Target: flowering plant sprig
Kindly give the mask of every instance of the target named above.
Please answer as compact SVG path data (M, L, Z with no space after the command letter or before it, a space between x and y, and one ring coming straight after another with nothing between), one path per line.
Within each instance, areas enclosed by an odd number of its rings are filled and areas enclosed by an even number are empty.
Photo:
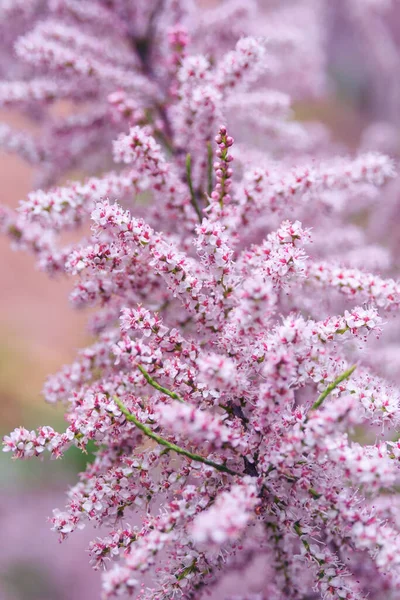
M96 340L44 384L45 400L65 403L67 425L63 433L44 426L33 432L20 427L4 438L4 449L17 458L60 457L73 445L84 451L90 441L97 447L95 458L69 491L66 509L53 511L52 528L64 539L90 522L108 532L89 547L94 568L103 567L103 599L132 595L141 600L220 598L225 580L260 563L267 576L258 584L256 600L397 598L400 582L400 533L395 489L400 475L400 443L392 433L400 424L400 392L382 371L385 323L395 335L399 331L393 319L400 305L394 253L368 232L383 201L391 203L390 190L396 175L392 157L370 150L339 158L325 127L294 121L291 100L304 100L324 92L326 15L321 0L304 0L261 3L236 0L205 11L189 0L28 1L0 7L0 28L5 31L11 14L12 24L4 37L9 55L7 78L0 86L0 104L19 108L39 121L37 136L1 128L0 143L37 167L37 185L16 211L0 210L0 225L15 247L33 252L43 271L73 279L71 302L76 308L94 307L89 327ZM57 185L59 178L78 166L88 174L87 180ZM72 113L58 118L50 105L70 99ZM62 243L64 231L86 234L67 248ZM237 593L253 599L249 578L243 577ZM362 443L353 433L374 431L373 443ZM383 267L377 275L365 268L364 258Z

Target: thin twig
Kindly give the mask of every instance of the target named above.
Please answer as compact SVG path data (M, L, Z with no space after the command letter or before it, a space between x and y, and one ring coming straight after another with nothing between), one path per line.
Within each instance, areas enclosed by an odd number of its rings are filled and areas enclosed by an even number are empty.
M133 422L139 430L143 432L146 436L155 441L169 450L186 457L194 461L202 463L212 467L218 471L232 475L243 477L243 474L235 471L223 465L214 462L206 458L186 450L170 442L154 433L153 431L138 420L115 395L113 398L115 402L128 421Z
M182 403L186 403L183 399L181 399L179 395L172 391L162 386L156 382L144 368L142 365L138 365L138 367L148 383L154 388L175 400L176 400Z
M201 211L198 205L195 193L193 186L192 176L192 172L191 155L187 153L186 160L186 171L187 179L191 197L191 201L192 205L195 210L201 224L203 218Z
M346 371L335 379L321 394L318 398L316 402L312 405L311 410L315 410L319 408L327 396L342 382L350 377L358 365L354 365Z

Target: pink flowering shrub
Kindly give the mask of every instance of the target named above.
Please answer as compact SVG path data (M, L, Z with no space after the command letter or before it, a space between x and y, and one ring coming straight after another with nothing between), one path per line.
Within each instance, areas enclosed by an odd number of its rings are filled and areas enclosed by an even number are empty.
M88 328L96 340L44 384L45 400L65 403L67 425L63 433L44 426L33 432L20 427L4 438L4 449L17 458L61 457L73 444L84 451L89 440L97 445L96 457L69 492L66 508L53 511L52 526L63 540L90 521L109 533L92 541L89 550L94 568L105 567L102 577L104 599L132 595L142 600L195 599L211 594L221 599L220 582L261 562L265 578L256 590L245 576L232 599L383 599L400 597L400 503L395 491L399 480L400 446L394 433L400 422L400 396L393 367L400 330L394 318L400 306L400 284L392 278L396 268L395 246L373 229L384 203L394 208L395 165L391 157L369 149L351 156L332 142L325 126L294 121L290 103L325 94L328 9L322 0L230 1L206 11L190 0L84 0L15 0L0 5L3 54L0 104L19 108L37 121L36 135L0 128L1 144L37 166L37 186L14 212L1 210L0 224L15 246L35 253L39 267L52 275L72 276L71 303L78 308L93 307ZM353 1L352 19L373 19L380 2L366 2L362 12ZM58 179L77 167L91 176L56 187ZM63 246L63 233L70 231L84 235L82 241ZM52 105L68 100L71 108L60 117ZM376 341L386 326L390 333Z

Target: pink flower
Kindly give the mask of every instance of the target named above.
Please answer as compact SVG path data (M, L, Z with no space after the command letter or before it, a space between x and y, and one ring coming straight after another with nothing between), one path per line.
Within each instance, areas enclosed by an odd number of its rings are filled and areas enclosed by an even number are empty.
M398 210L398 182L395 171L396 125L371 127L354 155L331 140L327 126L296 119L300 108L331 89L327 66L336 49L329 32L337 20L343 36L350 31L368 66L353 71L377 81L376 92L398 114L400 53L393 35L395 19L387 2L308 0L265 2L234 0L206 9L190 1L15 0L0 3L0 25L2 44L0 106L20 110L35 121L34 134L0 125L0 146L24 158L36 171L35 187L16 211L0 209L0 227L15 248L31 252L42 270L72 280L71 303L76 308L91 308L89 330L94 339L43 385L46 401L64 403L66 424L59 433L47 426L30 431L20 426L4 438L4 451L19 459L61 457L72 445L83 451L94 444L95 456L68 491L65 509L54 511L50 524L62 540L90 523L103 529L89 547L92 565L103 568L103 598L134 596L141 600L225 598L219 581L237 581L237 598L350 600L397 598L400 579L400 522L396 489L400 474L400 446L395 429L400 423L399 357ZM246 576L253 568L263 574L259 582ZM83 182L65 180L84 172ZM59 102L72 112L57 111ZM74 242L65 245L64 232Z

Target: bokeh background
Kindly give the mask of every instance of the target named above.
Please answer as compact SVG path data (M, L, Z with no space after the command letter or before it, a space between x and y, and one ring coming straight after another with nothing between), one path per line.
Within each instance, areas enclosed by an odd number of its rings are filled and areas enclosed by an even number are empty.
M99 577L90 566L84 550L94 535L88 528L61 545L46 521L55 507L63 507L65 503L65 491L89 458L73 448L62 461L11 461L8 454L0 453L0 578L0 600L87 600L100 597ZM52 280L35 268L33 257L25 253L12 251L8 239L0 237L0 271L1 283L0 306L0 436L23 424L30 429L46 423L61 431L65 428L62 407L49 406L42 400L41 391L46 376L72 360L77 348L84 346L88 339L85 327L86 315L70 309L68 302L68 281ZM33 171L17 156L0 153L1 203L15 208L32 187ZM0 112L0 120L19 127L28 126L19 115L9 112Z
M99 598L99 577L90 567L84 550L95 534L89 528L77 533L61 545L46 521L54 507L64 507L66 488L76 480L76 475L90 458L72 449L62 461L12 462L8 454L0 453L0 600L89 600ZM87 315L73 310L68 305L69 281L53 280L35 269L34 260L26 254L11 251L8 239L0 238L0 436L21 424L29 428L45 424L64 430L63 408L45 405L40 392L46 376L72 360L77 350L89 340L85 327ZM330 33L329 95L322 100L314 100L295 107L295 115L300 119L321 121L329 126L335 139L354 150L358 147L364 128L372 121L386 119L396 131L400 109L393 101L393 93L388 105L386 80L394 71L377 73L376 69L369 68L364 45L358 42L350 26L338 16L333 14ZM0 202L15 208L32 187L33 172L18 156L0 153ZM0 111L0 121L19 127L30 126L17 113ZM400 43L400 16L395 13L389 20L394 44Z

